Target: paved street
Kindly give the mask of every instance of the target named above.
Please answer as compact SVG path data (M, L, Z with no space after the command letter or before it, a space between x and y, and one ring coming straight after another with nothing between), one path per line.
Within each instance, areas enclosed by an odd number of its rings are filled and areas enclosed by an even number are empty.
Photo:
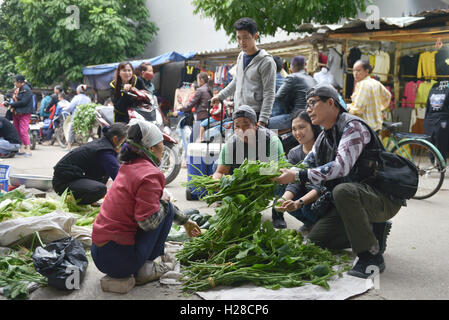
M447 258L449 251L448 231L449 221L449 212L448 208L449 200L448 179L446 178L444 188L434 196L426 200L409 200L407 207L403 207L396 217L392 219L393 225L385 255L386 269L380 277L379 290L374 290L353 299L449 299L449 279L447 275ZM149 284L142 287L137 287L128 294L123 296L103 293L99 286L99 280L102 275L91 262L87 276L80 290L69 294L60 292L50 288L40 289L31 295L31 299L191 299L199 299L196 295L184 296L176 285L169 287L156 284ZM66 153L59 146L50 147L38 146L31 158L18 157L11 159L4 159L0 163L12 166L11 173L24 173L42 175L51 175L53 166ZM197 208L202 212L212 213L213 209L198 201L185 201L185 190L179 183L186 181L186 169L182 169L178 178L167 187L177 200L177 205L182 209ZM296 228L301 225L288 216L286 220L289 228ZM264 212L264 219L270 219L270 212Z

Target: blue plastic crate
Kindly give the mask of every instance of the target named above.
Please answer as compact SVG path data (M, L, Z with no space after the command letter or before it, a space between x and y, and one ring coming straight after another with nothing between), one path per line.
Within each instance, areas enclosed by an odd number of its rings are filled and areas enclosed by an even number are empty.
M10 166L8 165L0 165L0 190L4 190L2 191L8 192L8 185Z
M8 192L8 179L0 179L0 190L5 191L3 192Z
M0 179L4 179L8 180L9 179L9 175L10 167L9 165L0 165Z

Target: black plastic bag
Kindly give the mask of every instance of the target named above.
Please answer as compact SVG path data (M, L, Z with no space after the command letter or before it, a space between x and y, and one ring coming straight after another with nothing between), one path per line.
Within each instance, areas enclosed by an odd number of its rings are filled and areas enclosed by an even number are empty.
M48 285L63 290L70 290L79 289L83 279L87 270L88 262L83 246L80 242L73 238L68 237L51 242L43 248L39 246L35 250L32 257L36 271L48 278Z

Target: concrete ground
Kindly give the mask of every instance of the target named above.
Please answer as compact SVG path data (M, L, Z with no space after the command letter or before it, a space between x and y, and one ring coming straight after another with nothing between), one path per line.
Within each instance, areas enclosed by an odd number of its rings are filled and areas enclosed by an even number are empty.
M448 230L449 220L449 180L447 177L442 189L434 196L426 200L409 200L407 207L402 208L396 217L392 218L393 224L385 255L386 269L380 276L379 287L352 299L359 300L406 299L419 299L432 300L449 299L449 280L447 276L447 256L449 252ZM152 299L167 300L202 300L196 295L186 295L180 290L180 286L169 286L152 283L139 287L135 287L130 293L123 295L105 293L100 289L99 279L104 275L96 269L95 264L90 263L86 277L83 282L80 290L68 293L50 288L37 289L29 299L36 300L54 299L63 300L92 299L97 300L111 299L130 300ZM11 159L3 159L0 164L7 164L11 166L11 173L24 173L40 175L52 175L52 168L65 153L59 146L38 146L31 158L18 157ZM213 209L207 207L205 203L185 200L185 189L179 185L187 180L187 174L186 169L182 169L180 174L176 180L166 187L177 200L177 205L182 209L196 208L205 213L213 213ZM298 228L301 224L286 214L288 228ZM264 219L270 219L271 213L267 211L263 214Z

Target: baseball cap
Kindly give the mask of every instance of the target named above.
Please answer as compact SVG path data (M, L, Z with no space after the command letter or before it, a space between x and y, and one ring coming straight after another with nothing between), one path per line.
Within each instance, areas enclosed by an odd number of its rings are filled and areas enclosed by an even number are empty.
M25 82L25 77L22 75L17 75L13 78L18 82Z
M326 84L320 84L313 87L307 92L306 97L307 101L310 97L317 96L332 98L335 102L336 104L342 108L344 112L348 112L347 107L342 97L335 88L330 85Z
M246 105L242 105L235 109L232 116L232 118L233 120L237 118L244 117L249 119L254 123L258 122L257 121L257 116L255 111L250 107Z

